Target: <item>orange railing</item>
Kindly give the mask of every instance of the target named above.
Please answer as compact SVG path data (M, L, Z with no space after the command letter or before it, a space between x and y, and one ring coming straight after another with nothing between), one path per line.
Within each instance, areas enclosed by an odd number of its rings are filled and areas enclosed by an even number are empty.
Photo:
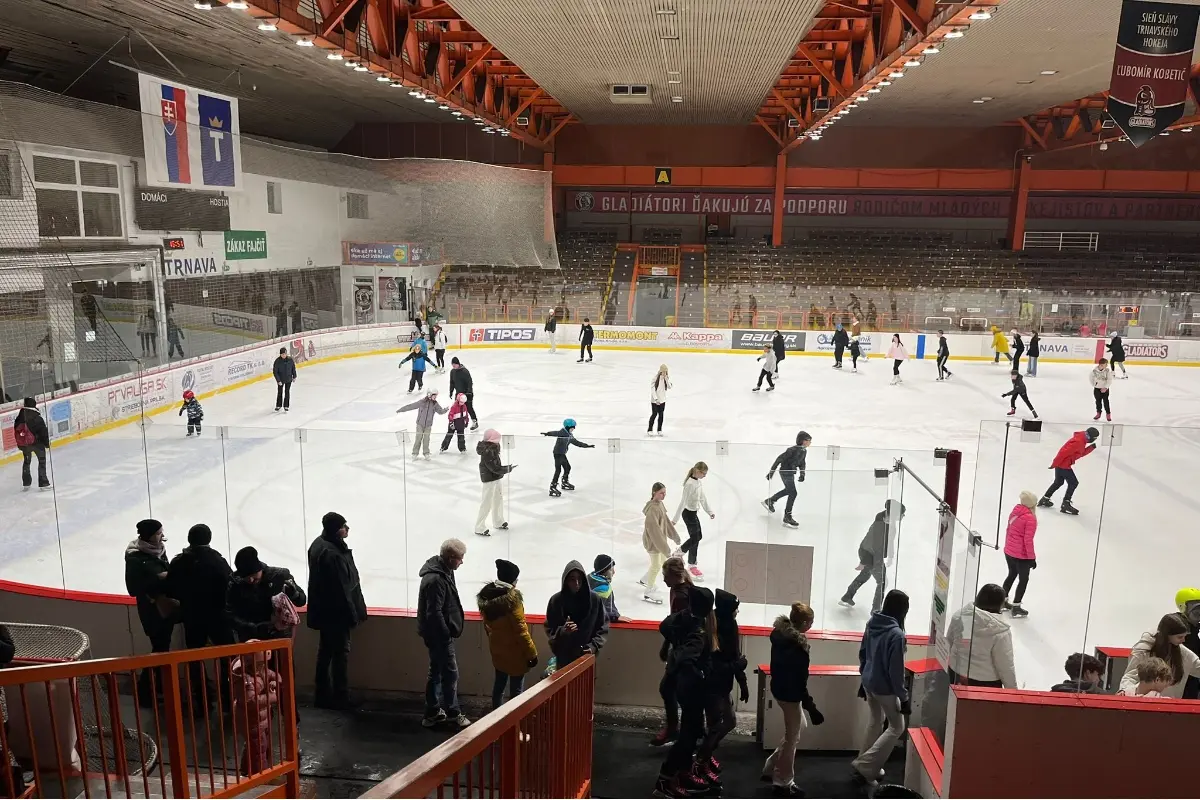
M0 727L0 755L13 767L0 770L0 797L233 797L263 786L253 794L264 797L298 797L299 783L292 641L276 640L140 656L0 669L0 686L7 709L7 723ZM23 774L33 774L32 783L23 789L19 784Z
M591 795L592 745L595 656L585 656L552 675L363 794L363 798L486 797L515 798L579 798Z

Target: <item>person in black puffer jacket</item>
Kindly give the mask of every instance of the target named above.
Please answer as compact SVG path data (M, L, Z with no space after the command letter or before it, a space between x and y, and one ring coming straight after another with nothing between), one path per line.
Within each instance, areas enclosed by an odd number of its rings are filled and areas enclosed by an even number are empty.
M806 451L812 441L811 436L805 431L800 431L797 435L795 445L788 448L776 458L767 475L768 482L772 479L777 469L785 487L761 503L772 514L775 510L775 502L786 496L787 500L783 522L784 527L799 528L798 524L791 515L798 492L795 483L805 481Z
M419 570L420 582L417 612L418 634L424 642L429 654L429 667L426 688L426 706L422 725L431 727L447 720L461 729L471 722L460 710L457 693L458 673L454 641L462 636L464 625L464 613L454 574L465 558L466 546L459 539L447 539L441 545L439 554L428 559Z
M478 417L473 402L474 395L473 386L473 380L470 372L460 361L458 357L453 357L451 361L452 365L449 382L449 395L456 398L460 393L466 395L466 405L471 421L470 431L478 430Z
M348 708L350 704L348 693L348 661L352 630L368 618L359 575L351 549L344 542L349 533L349 525L343 516L335 512L327 512L322 518L322 534L312 542L308 551L309 572L307 626L320 632L316 663L315 690L315 706L323 708Z
M50 438L48 428L36 406L36 400L32 397L26 397L22 408L13 419L14 439L23 457L22 470L22 481L23 489L27 489L32 485L31 459L36 455L38 463L38 489L50 489L50 482L47 474L46 463L47 450L50 446Z
M203 647L210 643L214 645L233 644L233 633L225 614L225 595L232 571L223 555L211 547L212 532L208 525L196 524L188 531L189 546L171 560L166 581L166 593L180 602L180 615L184 627L185 645L188 649Z
M799 737L804 724L802 710L807 712L813 725L821 725L825 719L815 705L807 687L810 663L809 645L805 634L814 622L814 613L808 605L798 602L792 604L789 616L780 616L775 620L771 636L770 692L783 713L785 729L783 739L764 764L763 776L770 779L777 793L785 796L800 797L805 793L794 783L794 762Z
M709 692L708 685L716 636L716 621L713 613L714 599L712 592L703 587L693 587L689 593L689 609L669 615L660 625L660 632L669 647L667 670L675 678L676 696L681 708L681 721L678 735L661 767L654 792L656 796L676 797L694 794L721 787L719 783L705 771L698 770L693 760L698 742L705 734L704 711Z
M307 596L287 568L267 566L259 558L256 548L248 546L236 552L234 563L235 570L226 590L226 615L239 641L244 642L254 639L290 638L293 629L286 627L277 627L274 618L275 610L273 598L280 594L285 595L297 609L307 604Z
M737 725L731 699L735 679L739 687L739 699L743 704L749 701L749 689L745 672L748 663L740 648L740 634L736 618L740 602L737 596L721 589L715 589L715 613L717 637L716 649L712 656L712 668L709 675L706 711L708 731L698 750L697 765L711 777L719 776L721 767L714 753L721 740Z
M1037 365L1040 354L1040 339L1038 333L1034 330L1028 343L1027 356L1026 376L1037 377Z

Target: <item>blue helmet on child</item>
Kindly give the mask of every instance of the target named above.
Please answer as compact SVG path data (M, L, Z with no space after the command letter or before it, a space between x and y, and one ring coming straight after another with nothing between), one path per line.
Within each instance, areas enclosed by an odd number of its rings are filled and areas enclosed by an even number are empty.
M571 418L566 418L563 422L564 428L568 429L572 429L576 427L576 421Z

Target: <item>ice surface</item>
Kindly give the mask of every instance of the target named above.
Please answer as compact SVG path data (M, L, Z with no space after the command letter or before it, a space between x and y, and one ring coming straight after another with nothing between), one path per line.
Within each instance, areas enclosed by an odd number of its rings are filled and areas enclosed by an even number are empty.
M304 574L306 548L328 509L346 515L369 606L415 607L418 568L447 536L464 539L469 552L457 580L467 608L501 556L518 563L528 612L542 611L569 558L590 565L600 552L616 558L615 592L622 614L658 620L666 608L642 602L642 507L655 480L668 485L667 507L674 513L686 470L699 459L711 465L705 487L717 519L705 520L700 562L710 588L722 584L726 541L751 541L814 546L813 603L820 629L861 630L869 613L872 583L860 590L854 610L836 606L857 564L857 544L888 496L909 506L890 578L914 597L909 631L927 633L933 578L937 503L910 478L876 482L872 470L901 458L937 491L944 485L944 463L933 458L934 447L959 448L965 453L960 516L992 543L1022 488L1041 493L1051 478L1046 468L1062 440L1093 421L1087 365L1041 364L1039 377L1028 381L1031 398L1047 423L1040 443L1022 443L1014 432L1004 450L1007 368L979 362L951 362L954 380L937 384L932 360L905 364L903 385L890 386L891 364L874 358L856 373L832 371L828 357L789 357L776 392L750 393L759 366L741 355L645 353L597 349L595 362L577 365L572 351L468 350L459 354L473 373L482 428L468 437L468 453L436 455L445 419L435 425L433 461L413 461L396 432L414 429L415 412L394 413L406 400L407 373L392 355L346 359L301 368L290 414L273 414L274 386L268 381L206 399L203 436L185 440L183 419L170 410L144 429L132 424L54 449L54 493L21 493L15 465L0 489L5 579L81 590L124 593L122 555L138 519L151 515L164 521L171 555L185 546L188 526L204 521L227 556L252 543L265 561ZM1118 422L1172 427L1124 428L1121 447L1104 448L1080 463L1079 518L1041 510L1037 562L1025 603L1032 616L1013 622L1018 676L1023 686L1043 689L1059 679L1066 654L1098 645L1129 646L1171 608L1175 589L1200 583L1194 486L1200 434L1196 402L1200 370L1137 366L1112 389ZM518 466L504 485L510 528L483 539L471 534L480 494L475 444L488 426L514 437L502 457ZM787 530L758 504L780 484L764 480L770 464L802 428L814 437L796 511L799 530ZM565 416L578 420L577 437L598 447L570 450L576 491L548 498L552 441L537 434L557 428ZM664 438L644 438L650 380L663 361L672 369ZM1002 553L983 551L979 582L1001 582L1006 572ZM779 609L746 604L740 617L744 624L767 624ZM447 403L447 375L429 375ZM840 458L830 461L828 445L841 446ZM718 454L717 441L730 442L727 454Z

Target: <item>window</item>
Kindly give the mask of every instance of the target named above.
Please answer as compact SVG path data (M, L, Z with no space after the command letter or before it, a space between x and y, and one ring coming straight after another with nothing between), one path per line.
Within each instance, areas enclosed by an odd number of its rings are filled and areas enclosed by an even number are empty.
M0 199L19 200L22 196L21 162L17 152L9 150L0 150Z
M34 155L33 160L33 175L39 225L39 235L43 237L93 238L120 238L123 232L118 165L113 163L83 160L58 156ZM0 181L0 196L4 187Z
M282 191L282 183L267 181L267 209L269 214L283 214Z
M368 195L360 193L347 192L347 217L350 219L368 219Z

